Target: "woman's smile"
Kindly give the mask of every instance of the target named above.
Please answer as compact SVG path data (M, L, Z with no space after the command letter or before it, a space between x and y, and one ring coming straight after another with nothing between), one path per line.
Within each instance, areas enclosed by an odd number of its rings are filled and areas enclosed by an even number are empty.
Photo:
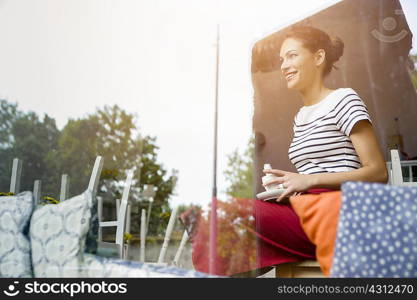
M285 78L287 81L288 82L290 81L297 75L298 71L289 71L291 72L287 72L284 74Z

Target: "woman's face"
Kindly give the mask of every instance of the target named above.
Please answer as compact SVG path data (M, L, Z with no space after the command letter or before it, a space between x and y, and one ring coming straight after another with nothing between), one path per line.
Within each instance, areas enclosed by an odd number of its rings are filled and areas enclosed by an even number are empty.
M281 68L282 74L287 83L287 88L300 91L305 89L309 86L316 80L321 77L320 64L320 59L318 60L317 54L313 54L310 50L304 47L301 41L293 38L286 38L281 47L280 54Z

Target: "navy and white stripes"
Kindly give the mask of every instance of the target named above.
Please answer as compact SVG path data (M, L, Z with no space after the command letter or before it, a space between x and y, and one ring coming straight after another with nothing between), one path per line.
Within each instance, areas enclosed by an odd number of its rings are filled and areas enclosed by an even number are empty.
M349 136L354 125L361 120L367 120L371 122L366 106L354 90L347 88L340 88L329 94L325 99L314 105L302 107L295 117L294 124L294 136L288 152L290 160L301 174L309 174L329 172L339 172L350 171L361 167L361 163L352 143Z

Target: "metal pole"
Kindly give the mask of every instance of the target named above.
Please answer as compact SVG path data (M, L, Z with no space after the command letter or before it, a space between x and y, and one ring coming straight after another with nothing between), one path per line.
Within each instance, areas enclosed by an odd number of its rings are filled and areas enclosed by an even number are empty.
M216 56L216 83L215 104L214 127L214 148L213 171L213 184L212 193L210 225L209 256L209 273L216 274L216 267L217 245L217 135L218 127L217 129L218 121L218 89L219 67L219 25L217 25L217 33Z
M147 234L149 226L149 224L151 213L152 206L153 202L153 198L150 198L150 202L149 202L147 215L146 222L146 231L145 229L146 234Z

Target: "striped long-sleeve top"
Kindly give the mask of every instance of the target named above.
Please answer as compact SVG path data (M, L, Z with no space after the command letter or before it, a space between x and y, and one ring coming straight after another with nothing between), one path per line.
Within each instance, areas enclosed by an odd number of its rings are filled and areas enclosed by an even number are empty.
M331 172L339 172L350 171L361 167L361 163L349 136L352 129L357 122L361 120L367 120L371 122L367 109L364 103L353 89L349 88L339 88L331 93L317 104L302 107L296 115L294 121L294 134L292 142L289 149L289 158L300 174L309 174Z

